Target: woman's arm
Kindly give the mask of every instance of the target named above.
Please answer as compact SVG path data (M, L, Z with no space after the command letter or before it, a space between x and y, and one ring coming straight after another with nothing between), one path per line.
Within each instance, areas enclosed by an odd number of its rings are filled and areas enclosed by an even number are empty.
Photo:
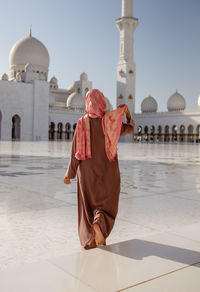
M75 155L76 151L76 130L75 132L72 143L71 155L67 170L65 174L64 178L71 179L75 178L77 171L78 165L80 164L80 160L76 159ZM65 184L67 182L66 180Z
M120 131L120 136L124 136L128 134L134 134L134 122L132 118L131 119L126 121L126 123L122 123L121 132Z
M121 107L125 107L126 121L126 123L121 122L123 123L122 124L121 129L120 136L124 136L128 134L134 134L134 124L135 126L133 119L132 120L131 115L127 105L123 104L121 105L119 105L118 108Z

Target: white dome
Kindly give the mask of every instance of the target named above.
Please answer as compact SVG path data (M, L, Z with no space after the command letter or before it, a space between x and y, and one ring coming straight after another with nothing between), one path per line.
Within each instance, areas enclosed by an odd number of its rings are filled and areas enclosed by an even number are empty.
M5 72L1 77L1 80L8 81L8 76Z
M80 109L84 110L85 108L85 103L84 99L83 99L81 94L77 92L72 93L69 97L68 97L66 105L71 108L76 109Z
M10 65L11 77L12 80L15 76L17 74L13 72L21 72L25 69L25 65L28 64L32 64L35 68L36 72L42 73L46 73L47 74L49 66L49 54L45 46L37 39L31 36L20 40L16 43L15 43L10 52L9 61Z
M57 78L55 76L51 78L50 83L55 84L59 83L58 82Z
M142 102L141 107L141 111L144 112L157 112L158 107L157 102L150 94L149 96L145 98Z
M176 91L174 94L169 97L167 104L168 111L178 111L185 110L186 104L184 97Z
M80 76L80 80L88 80L88 76L84 71Z
M25 66L25 72L33 72L35 69L33 65L29 63L28 62Z
M50 88L53 89L58 89L58 81L56 77L54 75L50 80Z

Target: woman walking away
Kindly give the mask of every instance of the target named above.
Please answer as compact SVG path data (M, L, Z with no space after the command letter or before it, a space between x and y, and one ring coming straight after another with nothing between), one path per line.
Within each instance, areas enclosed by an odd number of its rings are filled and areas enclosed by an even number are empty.
M93 89L88 91L85 98L86 110L86 114L78 120L76 130L73 138L71 156L69 163L68 168L64 177L64 183L69 184L71 179L75 178L77 173L78 224L78 231L81 244L85 249L93 248L106 243L106 239L109 235L113 227L118 210L119 197L120 191L120 176L118 164L117 149L117 145L120 135L134 134L134 122L131 118L127 105L121 105L115 110L106 113L106 104L104 96L98 89ZM126 123L121 122L125 113L126 115Z

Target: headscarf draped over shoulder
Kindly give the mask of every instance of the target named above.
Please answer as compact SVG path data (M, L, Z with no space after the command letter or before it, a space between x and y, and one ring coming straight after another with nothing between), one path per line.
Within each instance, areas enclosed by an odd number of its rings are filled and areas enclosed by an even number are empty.
M92 157L91 150L90 132L90 128L89 117L94 118L102 118L102 126L105 137L105 148L106 154L110 162L115 161L115 157L117 153L117 145L120 135L123 116L128 106L125 105L118 108L109 112L105 112L107 107L103 93L96 89L92 89L87 92L85 99L86 109L86 114L79 119L77 124L76 133L76 152L75 157L79 160L84 160Z

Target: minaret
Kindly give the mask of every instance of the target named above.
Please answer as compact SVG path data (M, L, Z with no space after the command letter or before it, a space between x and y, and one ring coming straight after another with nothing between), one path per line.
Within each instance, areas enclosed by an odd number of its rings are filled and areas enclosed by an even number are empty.
M133 35L136 28L138 24L138 19L133 17L133 0L122 0L122 17L116 20L116 24L120 32L120 58L117 67L117 106L121 104L127 104L131 113L131 114L135 113L135 86L136 66L134 62L134 56L133 51L134 39Z

